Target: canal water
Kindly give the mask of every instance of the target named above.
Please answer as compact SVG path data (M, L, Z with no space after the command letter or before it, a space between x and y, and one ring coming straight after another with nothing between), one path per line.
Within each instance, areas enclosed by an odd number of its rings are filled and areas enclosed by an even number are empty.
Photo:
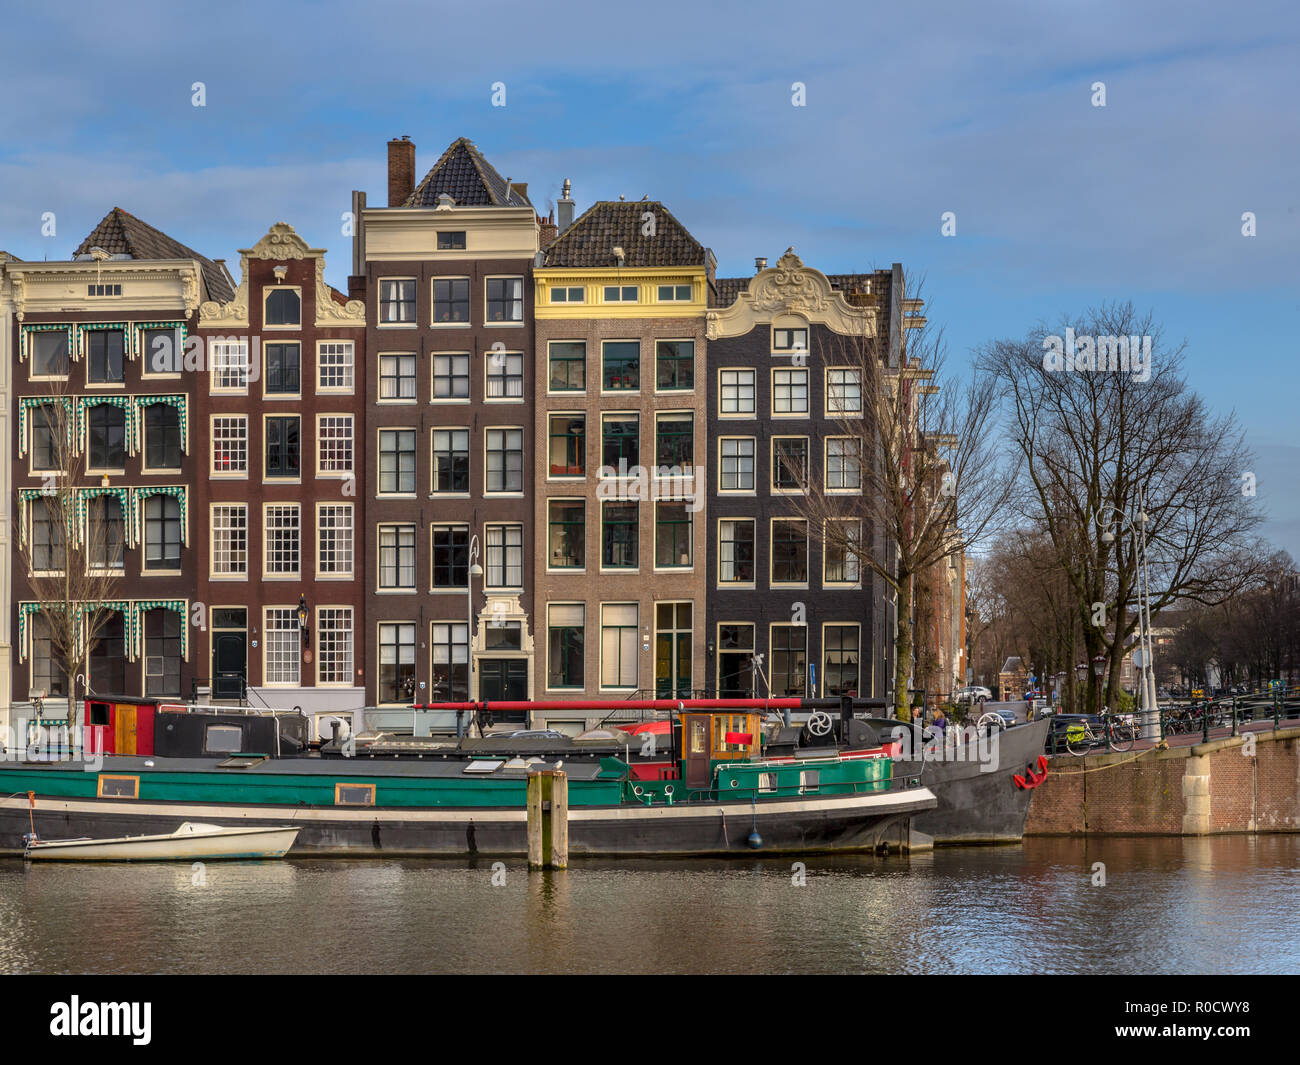
M530 875L520 862L292 860L260 863L61 866L0 859L0 973L479 973L483 972L940 973L1300 973L1300 836L1193 839L1028 840L1017 846L946 849L918 856L791 860L577 862L569 871Z

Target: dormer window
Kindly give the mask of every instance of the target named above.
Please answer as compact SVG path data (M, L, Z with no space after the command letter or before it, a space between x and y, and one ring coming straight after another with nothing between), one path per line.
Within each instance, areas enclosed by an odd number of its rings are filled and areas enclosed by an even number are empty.
M268 327L296 327L301 325L301 298L297 289L277 287L268 290L265 301L264 325Z
M550 288L550 303L580 303L585 302L585 289L581 286L563 286Z
M620 302L636 302L638 297L638 290L636 285L622 286L604 286L604 299L605 303Z
M658 301L663 302L690 302L692 286L688 284L680 284L678 285L658 285Z
M464 250L466 246L466 231L439 231L437 235L437 250Z
M773 340L772 349L776 352L806 352L808 348L808 330L804 328L775 328L773 332Z

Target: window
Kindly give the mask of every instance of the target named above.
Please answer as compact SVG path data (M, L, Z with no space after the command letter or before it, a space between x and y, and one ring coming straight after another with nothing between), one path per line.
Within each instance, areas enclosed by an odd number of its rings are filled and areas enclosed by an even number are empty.
M317 557L317 573L319 577L334 577L351 576L353 572L354 542L354 525L353 506L349 504L319 504L317 510L318 550Z
M183 354L184 346L180 329L144 329L141 334L141 348L144 358L142 373L148 375L180 374L183 370Z
M31 463L33 471L54 470L60 468L60 458L58 442L58 435L61 431L66 433L69 426L65 425L59 409L50 404L42 404L31 408L29 415L29 430L31 446Z
M487 307L487 322L521 322L523 318L523 277L505 277L503 278L487 278L486 283Z
M211 354L212 376L211 391L216 392L243 392L247 390L250 360L247 341L214 340L208 345Z
M469 652L468 623L439 623L432 624L431 634L432 660L431 697L432 701L465 701L469 699Z
M799 790L800 794L815 793L819 791L820 774L820 770L801 770L800 775Z
M124 570L125 524L122 501L115 496L101 495L93 497L88 501L87 516L88 541L87 548L88 560L91 567L100 570Z
M297 576L300 572L300 508L298 504L266 505L264 515L265 553L265 576Z
M719 413L723 416L743 416L752 415L756 412L755 397L755 371L737 369L735 370L720 370L719 375L720 380Z
M466 231L438 231L437 236L437 250L464 250L466 246Z
M145 407L143 417L145 441L144 468L174 470L181 468L181 435L180 410L170 403L152 403Z
M416 322L416 283L414 279L379 279L379 324L407 324Z
M693 466L693 413L682 413L660 414L656 416L656 463L660 468L677 469L686 469Z
M692 566L692 516L685 503L656 502L656 568L679 568Z
M318 474L323 475L338 474L347 475L353 472L353 415L319 415L317 425L318 447Z
M318 611L317 624L319 660L319 684L351 685L353 676L353 611L351 607L320 607Z
M772 574L771 579L773 584L805 584L808 579L808 559L807 522L801 519L777 519L772 522Z
M433 285L433 321L434 325L466 323L470 322L470 282L468 277L434 279Z
M807 664L807 627L802 625L772 624L771 629L771 667L769 680L773 697L802 697L806 695Z
M86 333L87 358L87 381L92 384L120 384L124 382L124 349L125 333L119 329L93 330Z
M379 477L379 494L413 494L415 490L415 470L416 462L415 447L416 433L414 429L381 429L379 433L379 457L378 461Z
M300 681L301 643L300 626L295 607L268 607L265 612L264 671L266 685L298 685Z
M523 584L523 529L521 525L488 525L485 530L486 548L485 586L495 588L521 588Z
M232 576L245 577L247 573L248 534L247 505L242 503L216 504L212 506L211 528L212 572L214 576Z
M145 613L145 696L179 696L181 692L182 628L185 619L182 613L168 609L154 609Z
M635 569L638 565L638 505L633 503L602 502L602 567L617 569Z
M247 417L243 415L214 416L212 423L212 471L215 476L246 473L248 468L248 434Z
M300 364L301 360L301 346L297 343L266 343L265 348L265 391L267 395L298 395L301 390Z
M827 584L858 584L860 580L860 555L861 523L854 521L836 521L828 523L825 546L823 582Z
M639 424L637 415L604 415L602 423L602 466L607 467L615 472L614 476L627 476L627 470L639 464Z
M266 458L265 477L270 478L295 478L300 476L300 417L269 417L265 419L266 437Z
M638 297L638 287L634 285L622 286L614 285L612 286L604 286L603 293L604 301L608 303L615 302L636 302Z
M585 392L585 368L586 346L584 341L559 341L548 344L549 372L549 388L551 392L568 391Z
M822 673L822 694L827 697L858 694L859 688L859 626L855 624L825 625L823 639L824 666Z
M636 391L640 389L639 374L639 341L607 341L602 344L602 388L606 391Z
M753 663L755 628L752 624L719 624L718 629L718 697L723 698L744 698L753 696L755 687Z
M678 390L691 390L694 386L694 341L667 341L661 340L656 343L656 388L661 391Z
M145 570L179 570L181 562L181 526L180 505L177 499L169 495L154 495L146 498L144 507L145 521Z
M692 288L691 284L681 284L677 285L658 285L658 300L662 302L674 302L687 301L691 300Z
M585 414L551 414L549 418L549 477L579 477L585 474Z
M362 784L336 783L334 805L365 806L374 806L376 786L372 784Z
M581 286L562 286L549 288L550 303L585 303L585 289Z
M320 341L317 346L318 376L318 391L327 392L349 392L353 391L354 371L354 344L350 341Z
M548 604L548 658L547 689L584 688L584 658L585 608L583 604Z
M624 604L601 604L601 688L635 689L638 685L638 606L634 603Z
M127 659L124 618L120 612L115 612L102 624L91 646L89 658L89 686L92 691L107 693L120 693L126 691L126 667Z
M126 424L126 413L123 408L106 404L100 404L90 408L88 418L88 443L87 468L91 470L123 470L125 466Z
M655 693L657 698L690 698L692 694L692 603L655 603Z
M32 359L31 373L33 377L64 377L68 375L70 362L69 343L69 332L65 327L49 330L34 330L28 333L27 338Z
M753 584L755 580L755 522L751 519L726 519L719 522L719 584Z
M807 437L774 437L772 441L772 486L774 491L799 492L808 481L809 473L809 442Z
M755 462L756 440L751 437L722 437L720 441L720 491L755 491Z
M778 369L773 371L773 415L796 415L808 413L808 377L806 369Z
M44 691L49 698L68 696L67 672L56 658L49 623L44 617L37 614L32 616L31 645L32 649L31 688Z
M380 525L378 532L379 546L379 589L384 590L415 590L415 549L416 531L414 525Z
M469 398L469 354L443 354L434 356L434 382L433 400L465 399Z
M861 489L861 467L859 459L859 441L851 437L835 437L826 439L826 460L825 487L827 491L857 491Z
M433 492L438 493L468 493L470 489L469 478L469 430L462 428L434 429L433 434Z
M301 322L301 300L298 290L278 287L270 290L265 299L264 325L270 327L286 327L299 326Z
M379 359L379 401L416 400L416 358L414 354L380 354Z
M828 417L862 414L862 392L860 371L856 369L832 368L826 370L826 413Z
M88 297L102 297L121 296L122 292L122 287L120 283L109 284L107 283L93 283L87 285L87 293Z
M63 572L67 557L65 546L64 524L61 509L55 499L40 498L30 500L32 548L32 569L38 572Z
M379 629L379 673L378 696L380 702L409 702L413 699L415 690L415 625L404 623L394 624L380 624Z
M806 352L808 348L808 328L773 328L772 350L779 352Z
M488 429L485 434L486 460L485 468L486 474L485 493L523 492L523 429Z
M496 351L487 353L486 399L518 399L524 396L523 358L522 353L507 353Z
M548 505L548 566L553 569L582 569L585 565L585 502L581 500L549 500Z
M466 588L468 583L469 527L462 525L446 525L433 527L433 549L432 584L434 588Z

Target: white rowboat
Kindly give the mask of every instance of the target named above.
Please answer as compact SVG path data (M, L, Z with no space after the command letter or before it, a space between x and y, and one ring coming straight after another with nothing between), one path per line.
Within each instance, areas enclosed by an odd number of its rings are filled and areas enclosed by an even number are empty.
M292 846L300 829L292 827L227 827L186 821L170 834L146 836L130 836L108 839L31 840L26 846L25 857L30 860L97 861L187 861L233 859L280 859Z

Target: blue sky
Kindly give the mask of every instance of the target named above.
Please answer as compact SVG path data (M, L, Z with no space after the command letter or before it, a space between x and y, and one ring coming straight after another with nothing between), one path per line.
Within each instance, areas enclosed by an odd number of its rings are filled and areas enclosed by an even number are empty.
M470 136L504 175L525 182L543 214L569 176L580 211L595 198L660 198L716 254L721 274L750 274L757 254L773 259L792 244L806 262L832 273L901 263L925 275L930 317L944 327L954 364L981 343L1116 298L1153 311L1171 342L1187 341L1190 381L1218 410L1235 410L1248 427L1269 537L1300 559L1297 333L1300 313L1300 13L1293 3L942 3L922 5L801 2L660 3L634 10L603 4L285 3L8 4L0 55L0 247L24 258L63 258L114 204L211 256L231 260L280 220L329 252L330 281L343 288L351 254L339 220L354 187L385 203L385 140L406 133L415 141L420 174L455 136ZM957 236L940 236L942 212L957 212ZM57 236L41 237L42 212L56 212ZM1106 108L1091 106L1093 82L1106 82ZM1242 212L1256 213L1257 236L1242 236ZM206 107L191 106L193 82L206 83ZM806 107L791 106L793 82L806 84ZM506 107L492 107L492 83L506 84Z

